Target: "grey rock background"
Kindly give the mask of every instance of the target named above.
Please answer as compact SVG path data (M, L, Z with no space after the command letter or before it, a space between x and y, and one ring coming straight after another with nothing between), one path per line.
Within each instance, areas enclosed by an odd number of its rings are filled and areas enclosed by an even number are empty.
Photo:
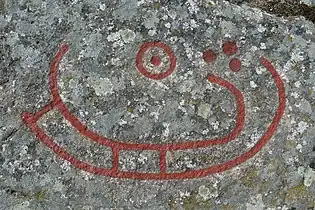
M0 1L0 152L0 209L293 209L312 209L315 205L315 142L315 70L315 25L303 18L283 19L245 5L237 6L225 1L162 1L158 3L150 1L80 1L74 0L52 1L25 0L19 1ZM226 91L208 85L203 79L208 72L214 72L231 81L245 93L248 116L244 133L234 142L225 147L192 151L177 152L171 166L173 170L187 170L191 168L208 166L210 160L221 162L246 151L263 133L271 119L270 113L275 113L276 95L270 76L259 67L258 60L262 54L270 59L285 82L287 98L287 108L277 133L263 150L252 159L231 170L199 179L167 181L144 181L109 178L86 173L73 167L61 159L39 142L21 120L23 111L36 112L51 100L48 84L49 65L61 42L68 42L71 50L63 61L59 84L63 97L74 113L104 135L128 141L132 139L139 143L149 141L158 142L181 138L186 141L226 134L235 122L233 101ZM134 57L139 47L144 41L157 39L169 43L178 59L178 67L173 75L165 80L155 83L141 76L134 65ZM83 159L105 167L110 165L110 151L93 144L78 135L65 121L59 113L50 112L38 124L58 142ZM209 48L221 53L222 40L236 40L241 48L236 56L242 60L244 70L239 74L231 74L228 68L229 58L221 54L211 68L205 66L200 58L204 50ZM141 153L126 153L121 156L121 169L126 170L157 171L156 154L145 151ZM208 104L220 104L209 109Z

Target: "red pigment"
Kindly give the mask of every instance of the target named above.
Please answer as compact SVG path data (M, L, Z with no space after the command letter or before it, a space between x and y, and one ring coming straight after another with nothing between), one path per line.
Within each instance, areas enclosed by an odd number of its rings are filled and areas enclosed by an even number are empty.
M206 63L210 63L216 60L216 55L212 50L208 50L203 53L203 58Z
M229 42L225 42L223 45L223 51L225 55L234 55L238 50L238 48L236 42L232 41L227 41Z
M243 94L231 83L217 76L213 75L208 75L208 81L226 88L236 97L237 111L238 115L236 125L232 132L225 137L189 142L185 142L176 144L140 144L119 142L119 140L110 139L102 136L91 130L74 115L70 111L59 95L57 81L58 69L60 61L68 49L68 45L62 45L50 67L49 83L52 94L52 102L43 108L42 110L35 114L23 113L23 119L26 124L36 136L37 138L45 144L61 158L67 161L75 167L94 174L119 178L142 179L146 180L151 179L159 180L182 179L197 178L206 176L210 174L226 171L242 163L251 158L265 146L277 130L277 128L284 113L286 100L285 89L283 81L271 63L266 59L262 57L259 61L270 73L275 83L278 93L279 104L272 121L267 130L254 146L244 153L230 160L203 168L180 172L171 172L167 171L166 151L182 150L213 146L230 142L238 136L243 129L245 113L245 106ZM71 154L65 149L55 142L55 140L46 134L44 130L37 125L37 122L41 117L53 109L57 109L72 126L82 135L99 144L111 147L112 151L112 168L101 168L79 159ZM174 71L176 64L175 56L165 44L158 42L150 42L144 44L141 48L137 57L137 65L141 73L150 78L158 80L164 78L169 75ZM154 150L159 153L160 158L160 172L121 171L119 167L119 153L124 150L133 150L137 151L146 150ZM163 48L170 57L171 66L166 73L154 75L150 75L143 67L141 60L145 51L152 46L157 46Z
M150 61L152 65L157 66L159 66L161 64L161 60L159 56L152 56L151 61Z
M229 65L230 69L234 72L239 72L241 69L241 61L239 59L235 58L234 58L230 61Z
M157 80L161 80L171 75L174 71L176 67L176 58L170 47L163 43L158 41L155 41L151 42L147 42L142 45L139 50L136 57L136 65L140 73L146 77L150 79ZM170 67L165 71L164 72L155 74L150 72L144 65L143 60L146 51L154 47L159 48L163 50L167 55L169 59L170 63ZM156 61L153 64L151 58L151 64L152 62L153 66ZM156 58L155 58L152 60L156 60Z

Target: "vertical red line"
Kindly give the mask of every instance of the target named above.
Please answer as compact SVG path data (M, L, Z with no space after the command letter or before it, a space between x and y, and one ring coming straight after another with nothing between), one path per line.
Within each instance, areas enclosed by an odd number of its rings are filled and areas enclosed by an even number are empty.
M166 169L167 165L166 160L166 151L164 150L160 150L160 173L166 173Z
M121 151L117 148L112 148L113 157L112 164L112 169L111 169L114 173L118 173L119 165L119 151Z

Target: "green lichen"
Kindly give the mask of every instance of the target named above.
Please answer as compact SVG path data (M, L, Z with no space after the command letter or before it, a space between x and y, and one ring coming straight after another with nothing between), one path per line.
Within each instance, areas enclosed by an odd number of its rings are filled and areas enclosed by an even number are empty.
M180 202L175 200L173 197L169 200L169 206L171 210L176 210L181 209L186 210L205 209L212 209L212 201L210 200L204 201L199 198L197 193L195 193L187 197L182 198L182 199Z
M183 208L186 210L191 210L196 209L196 208L198 205L198 201L195 196L191 196L186 198L183 200Z
M296 148L297 144L296 141L289 140L286 142L286 146L289 148L293 148L291 149Z
M270 188L272 185L273 184L271 180L269 180L262 182L262 184L260 186L260 190L262 194L267 193L270 189Z
M292 68L294 71L299 72L301 69L301 65L298 61L297 64L296 62Z
M211 163L211 161L215 158L214 155L208 154L206 155L204 155L200 156L201 163L202 162L207 163Z
M40 190L35 194L35 198L40 201L44 200L46 194L46 190Z
M176 210L177 209L176 206L177 208L177 203L175 199L172 197L171 196L168 202L168 204L171 210Z
M283 162L280 158L276 157L278 158L273 158L275 159L271 160L267 167L268 173L272 173L278 171L279 171L279 169L284 167Z
M68 83L75 78L74 77L73 75L68 75L70 76L66 76L65 79L65 83Z
M288 40L289 42L293 42L293 38L292 35L288 35Z
M247 187L252 188L256 185L257 185L257 180L258 172L257 170L253 170L251 171L247 174L247 175L242 178L242 180L243 184Z
M192 105L196 105L199 106L201 102L201 100L199 99L191 99L191 103Z
M131 113L133 112L133 108L129 107L128 106L127 110L130 114Z
M308 91L308 95L310 95L310 97L313 93L313 90L309 89Z
M154 5L154 7L157 11L158 10L161 8L161 4L158 2L157 1Z
M220 210L236 210L237 209L234 205L230 205L229 204L225 205L219 205L218 208Z
M194 194L188 197L184 198L183 202L183 206L182 206L184 210L188 210L203 209L211 209L212 204L211 200L204 201L199 199L197 194Z
M285 200L286 202L299 201L308 197L308 193L307 188L303 183L301 183L296 186L287 190L287 192L285 196Z

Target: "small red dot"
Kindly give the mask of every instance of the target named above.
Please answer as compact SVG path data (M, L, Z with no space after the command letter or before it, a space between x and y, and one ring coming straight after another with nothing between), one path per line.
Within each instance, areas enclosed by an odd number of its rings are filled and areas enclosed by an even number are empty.
M151 61L150 61L152 65L157 66L159 66L161 64L161 60L159 56L152 56Z
M230 62L229 66L232 71L234 72L238 72L242 69L241 68L242 65L240 60L236 58L233 58Z
M224 54L228 55L231 56L229 55L234 55L238 50L238 48L236 42L232 41L227 41L229 42L225 42L223 45L223 50Z
M203 53L203 58L206 63L210 63L214 61L215 61L216 57L216 55L212 50L208 50Z

